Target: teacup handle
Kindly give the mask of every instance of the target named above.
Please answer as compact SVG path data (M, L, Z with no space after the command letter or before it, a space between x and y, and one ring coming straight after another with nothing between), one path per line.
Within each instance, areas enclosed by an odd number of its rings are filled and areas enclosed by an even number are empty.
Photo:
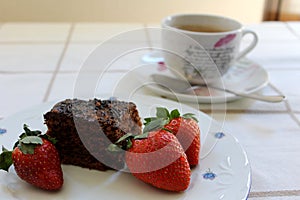
M245 56L248 53L256 46L258 41L258 37L256 33L254 31L246 29L245 28L242 32L242 37L243 37L247 34L251 34L253 35L253 39L251 43L237 55L236 60L238 60Z

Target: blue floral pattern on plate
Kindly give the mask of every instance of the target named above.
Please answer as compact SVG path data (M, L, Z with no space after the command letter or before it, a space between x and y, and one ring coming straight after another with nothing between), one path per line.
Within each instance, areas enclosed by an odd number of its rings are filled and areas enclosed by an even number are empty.
M220 139L224 137L226 135L222 132L217 132L215 135L216 138Z
M213 180L218 176L216 174L210 171L210 169L205 173L203 174L203 178L206 179Z
M8 131L6 129L0 128L0 135L3 134L4 134Z

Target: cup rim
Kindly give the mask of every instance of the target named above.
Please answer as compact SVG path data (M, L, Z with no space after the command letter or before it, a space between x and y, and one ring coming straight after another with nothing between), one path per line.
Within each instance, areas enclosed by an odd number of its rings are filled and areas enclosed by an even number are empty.
M235 33L243 29L243 27L242 23L232 18L226 16L213 14L209 14L191 13L181 13L179 14L175 14L167 16L164 18L163 18L161 22L162 28L167 28L173 30L180 31L180 32L192 35L221 35L226 34ZM196 16L207 17L211 17L223 19L231 21L235 23L240 27L232 30L221 32L198 32L185 30L176 28L176 27L171 26L166 23L170 18L183 17L186 16Z

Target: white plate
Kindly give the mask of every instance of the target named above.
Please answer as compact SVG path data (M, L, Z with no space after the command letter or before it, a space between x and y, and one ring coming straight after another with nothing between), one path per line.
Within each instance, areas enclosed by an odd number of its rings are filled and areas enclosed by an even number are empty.
M198 118L201 131L201 138L202 144L200 165L192 170L192 178L190 186L185 192L179 193L166 192L155 188L141 182L128 173L112 171L103 172L99 171L84 169L79 167L63 165L64 178L65 180L63 188L57 192L49 192L38 189L20 180L15 173L12 166L10 173L0 170L0 193L1 199L7 199L38 200L42 199L53 200L60 200L65 199L80 200L85 199L92 200L96 199L151 200L155 199L168 200L190 199L193 200L199 199L212 200L220 199L225 200L239 200L246 199L249 192L251 179L250 166L245 152L235 138L228 133L223 132L219 125L208 116L192 108L169 100L146 96L136 96L129 99L137 104L141 117L153 116L155 111L155 107L162 106L172 109L177 108L183 113L190 112L195 113ZM10 149L21 132L23 123L27 124L33 129L39 129L45 131L46 127L43 123L43 113L47 112L55 103L46 103L16 114L12 116L0 121L1 134L0 137L0 143ZM3 133L4 128L7 132Z
M151 77L151 74L157 74L157 73L175 77L173 73L166 67L162 65L158 64L146 65L148 66L142 67L135 71L136 76L144 83L146 82L148 83L146 86L155 93L169 98L186 102L203 103L218 103L227 102L239 99L240 97L236 96L236 95L223 92L212 89L203 88L199 90L197 95L191 94L175 93L171 91L161 87L155 84ZM258 64L248 59L243 58L232 66L228 72L222 77L225 89L226 88L249 94L250 93L256 92L261 89L268 84L268 74L264 68Z

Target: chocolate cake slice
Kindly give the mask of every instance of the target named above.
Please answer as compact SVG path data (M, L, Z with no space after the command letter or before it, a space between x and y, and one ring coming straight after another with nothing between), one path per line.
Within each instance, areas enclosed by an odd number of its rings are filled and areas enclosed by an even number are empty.
M103 100L95 99L87 101L76 99L68 99L58 103L48 112L44 115L45 123L48 128L47 134L57 139L56 146L59 152L63 164L69 164L79 166L86 168L99 170L103 171L109 169L121 170L124 166L124 152L111 152L107 150L109 144L114 143L121 137L127 133L137 134L141 134L142 130L142 123L136 106L134 103L115 100Z

